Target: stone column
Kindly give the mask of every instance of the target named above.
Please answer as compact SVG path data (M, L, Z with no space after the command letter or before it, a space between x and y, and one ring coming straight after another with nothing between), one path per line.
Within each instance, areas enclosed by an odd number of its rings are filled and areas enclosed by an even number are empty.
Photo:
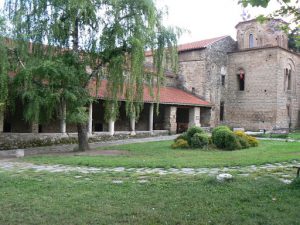
M35 134L39 133L39 124L36 122L32 122L31 125L31 133L37 133Z
M177 111L177 107L173 106L168 106L170 107L166 107L165 114L165 129L169 130L170 134L176 134L177 129L176 116Z
M0 133L2 133L4 128L4 111L1 111L0 109Z
M60 132L64 134L66 133L66 104L63 100L61 107L61 113L60 128Z
M152 135L153 133L153 120L154 108L154 104L152 103L150 104L149 117L149 130Z
M114 135L115 131L114 129L115 121L114 122L111 118L109 121L109 133L112 137Z
M133 136L136 135L135 128L135 124L136 122L135 117L131 117L130 119L130 123L131 133L129 133Z
M92 130L93 122L92 124L93 118L93 105L94 104L90 103L89 108L89 116L88 127L88 131L89 135L92 135Z
M200 107L192 107L194 108L190 108L189 111L189 127L195 126L199 127L201 126L200 121Z

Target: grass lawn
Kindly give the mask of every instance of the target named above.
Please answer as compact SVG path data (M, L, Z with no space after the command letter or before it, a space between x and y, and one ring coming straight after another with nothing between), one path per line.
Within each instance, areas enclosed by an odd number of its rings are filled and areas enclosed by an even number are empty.
M300 143L292 142L266 141L261 141L259 147L251 148L242 150L234 151L204 150L175 150L170 148L172 141L164 141L160 142L143 143L101 148L108 150L124 150L128 151L128 155L108 156L38 156L25 158L25 160L37 163L62 164L71 165L80 165L98 167L117 167L121 166L126 167L161 167L163 168L204 167L242 166L255 164L257 165L261 164L296 160L300 160Z
M205 225L211 224L226 225L231 224L235 225L239 224L248 225L258 224L269 225L294 225L299 224L299 210L300 188L294 185L286 185L273 178L261 177L256 179L252 178L238 178L228 183L219 183L213 178L193 176L175 176L157 177L153 176L148 178L150 182L145 184L139 184L136 177L114 175L86 174L79 178L74 173L57 173L53 174L32 172L28 171L20 173L1 172L0 181L0 224L11 225L44 225L49 224L80 225L84 224L137 225L154 225L169 224L173 225L198 224ZM112 184L112 179L124 179L124 184Z

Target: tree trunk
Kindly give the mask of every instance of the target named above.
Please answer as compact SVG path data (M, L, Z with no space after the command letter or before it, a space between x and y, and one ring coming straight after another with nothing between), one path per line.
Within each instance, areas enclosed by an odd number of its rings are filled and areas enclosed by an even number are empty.
M78 151L85 151L90 149L88 142L87 126L88 125L79 123L77 124L78 136Z

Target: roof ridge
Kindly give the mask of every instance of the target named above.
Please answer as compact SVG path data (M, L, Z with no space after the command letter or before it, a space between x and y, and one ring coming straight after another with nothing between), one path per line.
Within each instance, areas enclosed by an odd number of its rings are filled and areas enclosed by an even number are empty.
M182 45L178 45L178 52L192 50L197 49L201 49L206 48L219 41L227 37L231 37L228 35L223 35L225 36L221 36L213 38L205 39L193 42L181 44Z

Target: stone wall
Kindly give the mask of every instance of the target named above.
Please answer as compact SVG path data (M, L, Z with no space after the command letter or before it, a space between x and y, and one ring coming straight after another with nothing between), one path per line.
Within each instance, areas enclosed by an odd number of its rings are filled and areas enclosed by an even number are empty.
M287 115L287 104L289 98L293 109L293 122L292 126L295 127L298 120L296 117L299 105L296 94L296 80L292 82L294 86L291 92L284 91L284 70L287 58L296 58L294 54L280 48L274 47L275 48L254 49L246 51L242 51L229 54L229 60L228 81L226 85L225 104L225 120L224 122L234 127L243 127L249 130L267 129L268 130L278 127L285 128L289 127ZM238 73L241 67L245 72L245 91L239 91Z
M267 21L261 24L255 20L251 20L249 21L241 22L236 26L237 30L237 36L238 46L239 50L241 50L249 48L249 38L250 34L253 35L253 47L263 47L278 46L288 49L288 39L287 35L280 27L283 23L279 20L275 20Z
M42 146L46 146L66 144L72 144L77 143L77 133L62 134L60 133L39 134L21 133L0 133L0 150L19 149L29 148ZM133 138L138 138L154 136L168 135L169 131L165 130L158 131L154 131L153 133L145 131L143 132L136 132L136 136L131 136L129 132L116 132L114 136L110 136L108 132L103 132L95 133L89 137L89 142L101 142L115 140L119 140Z
M227 70L228 58L227 53L236 50L236 42L230 37L226 37L221 40L202 50L198 50L182 52L179 55L179 62L180 74L183 74L178 77L178 87L179 87L189 92L193 93L199 97L215 105L214 106L211 112L210 122L210 126L214 126L219 123L220 103L222 95L223 89L221 82L222 75L227 76Z

